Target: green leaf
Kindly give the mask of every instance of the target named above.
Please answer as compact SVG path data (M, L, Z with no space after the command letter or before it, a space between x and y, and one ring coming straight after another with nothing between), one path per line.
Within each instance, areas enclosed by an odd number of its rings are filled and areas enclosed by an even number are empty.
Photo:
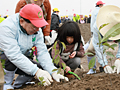
M64 42L61 42L64 48L66 49L66 44L65 46Z
M53 69L52 72L59 70L57 69Z
M95 57L93 57L90 61L88 65L89 70L90 69L94 67L93 66L95 65Z
M42 82L44 79L44 77L39 77L39 80Z
M58 56L54 61L54 62L57 66L60 61L60 57Z
M56 50L57 41L56 41L53 46L52 48L52 52L54 48Z
M101 45L107 46L112 49L114 50L114 47L113 47L109 44L106 42Z
M42 81L43 85L46 81Z
M86 53L83 55L95 55L92 53Z
M59 74L61 72L61 68L58 68L58 70L57 74Z
M60 53L59 50L55 50L55 55L59 54Z
M112 44L111 47L115 48L116 46L117 48L117 44Z
M102 42L106 41L107 40L111 37L115 37L115 36L120 34L120 23L119 23L115 25L106 33L101 41Z
M114 71L114 67L116 66L111 66L111 67Z
M113 52L108 52L110 51L106 52L107 55L111 57L116 57L111 53Z
M66 67L66 64L64 63L62 63L63 69L67 68Z
M104 24L99 27L99 31L100 30L104 27L110 23L106 23L108 24Z

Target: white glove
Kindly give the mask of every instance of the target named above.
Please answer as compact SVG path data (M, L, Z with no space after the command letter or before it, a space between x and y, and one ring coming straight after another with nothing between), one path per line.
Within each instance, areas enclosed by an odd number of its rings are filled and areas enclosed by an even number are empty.
M42 84L45 86L47 86L51 84L51 82L53 82L51 75L46 71L42 70L43 69L38 69L37 73L36 74L38 80L39 80L40 82L39 77L44 77L44 80L42 80L46 82Z
M120 72L120 60L117 59L114 64L115 65L114 70L114 74L116 71L117 69L117 74L119 74Z
M109 74L113 73L113 71L111 67L109 66L105 66L104 70L106 74L107 73L111 73Z
M68 78L63 76L64 75L58 74L56 73L58 72L54 72L52 75L53 79L58 82L60 82L60 79L66 79L64 80L69 81L69 79Z
M51 45L51 37L49 36L45 36L45 41L46 45Z

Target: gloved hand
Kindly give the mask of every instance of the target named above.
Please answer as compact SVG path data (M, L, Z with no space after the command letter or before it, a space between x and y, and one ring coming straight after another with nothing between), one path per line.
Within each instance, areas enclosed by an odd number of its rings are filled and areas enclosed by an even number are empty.
M68 78L63 76L64 75L58 74L56 73L58 72L54 72L53 74L52 72L52 76L55 81L60 82L60 79L66 79L64 80L69 81L69 79Z
M105 74L106 73L111 73L109 74L113 73L113 71L111 67L107 65L104 67Z
M46 45L51 45L51 37L49 36L45 36L45 41Z
M116 71L117 69L117 74L119 74L120 72L120 60L118 59L117 59L114 64L115 65L114 70L114 74Z
M51 84L51 82L53 82L51 75L46 71L41 69L38 69L38 70L35 75L36 75L38 80L40 81L39 77L44 77L44 80L42 80L46 82L42 84L45 86L47 86Z

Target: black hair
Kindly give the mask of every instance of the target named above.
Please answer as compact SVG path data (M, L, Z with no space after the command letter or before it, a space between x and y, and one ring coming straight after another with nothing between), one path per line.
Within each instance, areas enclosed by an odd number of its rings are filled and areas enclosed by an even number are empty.
M73 36L74 40L75 41L71 44L75 44L77 42L81 42L81 36L80 29L77 23L73 21L69 21L65 22L58 30L58 34L57 39L58 40L65 43L66 45L68 43L66 39L67 36Z
M100 5L104 5L102 4L97 5L97 2L95 7L99 7Z
M19 15L19 18L23 18L27 23L31 23L31 21L27 19L26 19Z

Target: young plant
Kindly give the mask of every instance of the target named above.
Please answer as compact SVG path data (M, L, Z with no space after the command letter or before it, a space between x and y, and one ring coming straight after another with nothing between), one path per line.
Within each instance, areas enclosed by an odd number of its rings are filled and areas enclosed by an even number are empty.
M61 66L59 62L60 62L60 55L61 49L59 50L56 49L56 44L57 46L58 41L56 41L53 46L52 48L52 52L54 48L55 52L55 55L54 55L52 60L54 64L55 63L57 66L59 64L60 67L58 69L54 69L51 71L57 71L58 74L63 71L62 70ZM62 42L61 41L62 46L66 49L66 47L64 43ZM66 68L66 66L63 62L62 64L62 67L65 68ZM64 75L64 73L61 74ZM57 56L57 57L56 58L56 56Z
M44 78L45 77L39 77L40 83L39 81L38 85L43 86L43 85L45 82L44 80L43 82Z
M54 48L55 52L55 54L52 61L54 62L52 63L56 63L54 64L58 65L58 63L60 67L58 69L54 69L51 71L57 71L58 75L60 73L62 73L63 76L65 74L61 72L63 71L62 70L61 66L59 62L60 62L60 56L61 48L60 50L56 50L56 46L58 42L56 41L52 48L52 52ZM80 80L79 76L76 74L70 71L67 72L75 76ZM66 66L63 62L62 65L64 71L66 67ZM62 46L66 49L66 47L64 43L62 42L61 41ZM57 57L56 58L56 56L57 56Z
M105 50L108 50L110 48L114 50L115 47L117 47L117 44L113 44L111 45L107 42L110 37L116 37L114 36L119 35L120 31L120 23L115 25L104 35L104 36L102 39L100 33L96 30L98 33L99 43L98 43L100 51L101 51L100 45L102 44L104 47L104 48L103 52L100 52L102 56L103 57L98 57L102 59L104 64L105 64L103 54L105 53L109 56L111 57L111 58L107 59L111 61L111 67L114 69L115 66L112 66L112 58L113 58L115 57L112 52L108 51ZM95 63L95 57L93 57L89 63L88 68L89 66L89 69L93 68L93 67ZM110 23L106 23L108 24L104 24L98 29L100 30L104 27ZM88 55L92 54L93 55L92 53L87 53L84 55Z

